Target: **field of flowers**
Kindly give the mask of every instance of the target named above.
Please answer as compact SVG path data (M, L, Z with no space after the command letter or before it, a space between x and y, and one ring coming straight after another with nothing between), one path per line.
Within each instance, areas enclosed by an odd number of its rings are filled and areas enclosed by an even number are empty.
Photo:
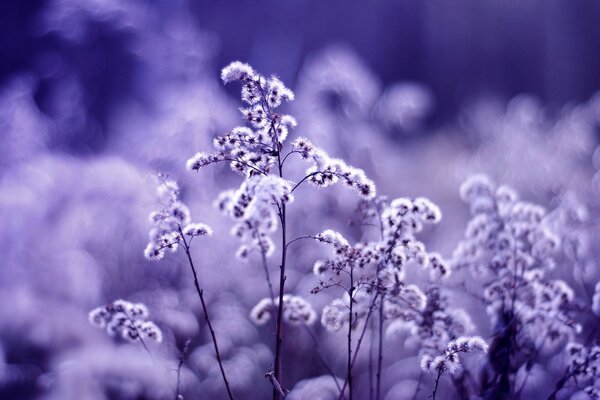
M0 71L0 400L87 400L238 399L309 400L531 399L568 400L600 399L600 105L599 7L592 2L572 6L538 0L527 5L486 3L384 1L346 7L344 1L257 1L255 5L156 0L48 0L0 6L3 20ZM538 12L551 22L549 26L527 19Z

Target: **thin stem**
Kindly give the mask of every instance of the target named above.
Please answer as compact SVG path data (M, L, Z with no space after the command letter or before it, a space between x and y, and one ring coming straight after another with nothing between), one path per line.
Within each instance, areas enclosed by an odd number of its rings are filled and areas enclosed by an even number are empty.
M268 268L268 264L266 256L266 253L262 245L260 247L261 259L266 281L268 286L269 294L272 301L273 307L275 307L275 294L273 286L270 278L270 274ZM255 234L258 238L258 232L256 228L255 230Z
M154 358L151 353L148 347L145 342L141 336L139 336L139 339L147 353L148 353L153 362L155 362Z
M175 400L180 400L180 387L181 370L183 365L185 361L185 358L189 349L190 339L189 339L185 342L183 350L181 352L178 364L177 370L176 391L175 396Z
M154 358L152 355L139 330L136 327L136 333L137 331L138 338L142 345L145 350L151 359L154 364L155 362ZM135 326L134 321L126 312L125 315L130 322L132 326Z
M283 168L283 164L284 165L286 161L289 156L295 153L299 153L301 152L297 150L294 150L290 151L283 159L281 163Z
M376 377L376 395L375 399L380 400L381 394L381 378L383 359L383 337L384 317L383 308L384 294L382 294L380 302L381 304L379 308L378 333L378 357Z
M574 374L573 372L569 372L569 373L564 375L557 383L553 392L548 396L548 400L556 400L556 396L557 394L564 386L568 381Z
M315 237L311 235L302 235L304 236L300 236L288 242L285 246L286 248L290 246L293 243L302 239L310 239L308 238L314 239Z
M384 308L384 300L385 292L381 296L379 311L378 328L378 356L376 378L376 400L379 400L381 395L381 376L383 356L383 344ZM380 238L383 243L384 237L384 230L382 213L379 204L375 205L378 217ZM379 262L376 279L378 287L380 282L380 277L379 273L382 266Z
M274 378L281 384L283 384L281 366L281 353L283 338L283 299L285 287L285 282L286 278L285 274L287 249L286 240L286 206L283 202L279 208L279 215L281 223L281 229L282 233L281 240L282 245L280 270L279 291L279 299L277 320L274 369ZM279 170L279 176L282 177L283 175L282 165L279 151L277 155ZM278 391L274 390L273 393L273 399L278 400L280 395Z
M373 356L374 340L375 336L374 335L370 335L369 346L369 361L368 365L369 387L369 400L373 400L374 391L375 391L374 387L373 376L374 375ZM374 330L373 323L373 321L371 321L371 329Z
M435 386L432 395L432 400L435 400L437 392L440 379L443 372L443 369L439 367L438 372L435 382Z
M226 158L219 159L208 163L203 166L205 166L211 164L216 164L216 163L228 161L229 162L237 162L255 171L260 174L265 175L267 175L267 173L259 168L248 163L240 159L234 158L224 157Z
M309 334L312 340L315 347L316 352L321 362L328 372L334 381L335 384L339 391L341 388L338 380L333 371L323 357L319 349L319 344L316 338L313 333L308 326L304 325L305 329Z
M312 173L307 175L298 182L291 190L292 193L304 182L311 177L317 174L323 172L321 171L316 171Z
M349 390L349 400L352 400L353 396L353 387L352 364L352 340L353 318L353 293L354 289L353 270L353 266L350 269L350 287L348 291L349 299L349 318L347 338L347 379Z
M373 309L374 311L376 301L380 293L376 293L373 299L373 301L366 316L364 325L360 336L359 337L354 353L351 365L354 366L359 351L367 329L368 327L368 323L372 314ZM344 396L344 391L348 384L347 378L342 385L342 389L338 398L338 399L342 399Z
M180 226L179 232L183 242L185 251L188 258L189 264L193 274L195 287L201 302L204 314L205 320L209 329L214 347L216 356L225 386L230 400L234 399L229 383L227 379L219 349L215 332L213 328L206 304L204 297L203 289L200 288L196 270L192 259L189 246Z

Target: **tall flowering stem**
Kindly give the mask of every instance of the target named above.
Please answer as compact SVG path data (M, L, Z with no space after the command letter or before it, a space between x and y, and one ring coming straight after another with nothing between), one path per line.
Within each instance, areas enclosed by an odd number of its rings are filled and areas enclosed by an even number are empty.
M338 331L343 327L347 327L347 376L341 391L339 398L343 398L345 387L349 387L349 397L353 396L352 382L353 378L352 370L371 316L376 307L379 307L379 337L377 384L378 388L376 392L381 397L381 373L383 354L383 335L384 321L392 319L399 320L408 324L413 324L420 320L426 305L426 295L415 285L405 283L405 269L412 264L429 269L432 276L443 276L449 273L448 268L443 262L438 254L427 252L423 243L415 239L414 234L422 230L424 224L435 224L440 220L441 214L438 208L430 201L424 198L411 199L399 198L390 202L385 199L378 199L365 204L365 219L378 218L380 222L380 239L369 242L359 242L352 245L338 232L327 230L313 237L318 241L329 246L333 251L333 256L326 260L318 260L312 269L319 279L318 286L313 289L313 294L332 287L344 289L343 297L336 299L323 309L322 324L329 330ZM352 331L362 324L362 330L354 349Z
M197 273L190 250L191 241L196 237L208 236L212 235L212 229L207 225L200 223L192 223L188 207L179 200L179 188L176 182L159 175L158 196L162 206L159 210L153 212L149 217L153 227L150 232L150 240L144 252L146 258L153 261L162 259L167 251L176 252L182 244L187 257L194 280L194 285L201 302L206 323L209 329L222 377L230 400L234 398L225 372L221 355L204 296L204 292L199 283Z
M194 284L202 305L205 320L209 329L219 367L228 394L229 400L234 398L225 372L215 332L213 328L207 306L204 297L204 292L199 283L196 270L191 256L189 244L181 228L179 228L179 231L189 263L194 279Z
M244 180L238 189L222 193L217 203L219 208L237 222L232 232L243 242L237 254L244 261L253 252L260 251L271 298L268 302L273 308L277 307L274 370L266 375L274 386L273 399L279 399L285 391L282 380L282 358L284 321L289 322L289 304L285 292L287 257L287 246L297 239L288 242L287 204L294 200L293 193L304 181L319 187L325 187L341 182L367 199L375 195L375 187L362 170L351 167L341 160L332 158L325 152L303 138L296 139L287 154L283 155L284 143L290 129L296 126L296 121L292 116L279 113L275 110L283 103L294 99L294 94L276 77L265 78L248 65L240 62L233 62L222 70L221 77L224 83L237 81L242 84L241 99L248 107L240 108L243 118L249 126L237 127L225 134L215 138L213 143L218 151L211 153L199 152L187 162L188 170L197 171L204 166L227 161L233 170L243 176ZM277 230L278 221L281 229L281 255L277 298L270 283L266 259L274 253L274 243L270 236ZM312 164L295 184L284 178L284 164L291 155L297 155ZM266 305L261 302L259 311Z
M472 275L483 287L483 296L495 330L490 346L489 361L492 373L482 382L482 391L508 397L515 396L517 373L522 366L533 362L537 355L535 350L525 352L530 348L559 345L561 341L572 340L582 327L572 318L576 308L574 291L565 281L547 276L556 264L553 254L559 245L560 239L549 227L545 208L520 200L516 192L507 186L498 186L485 176L479 175L468 179L461 187L461 198L470 205L472 217L465 231L465 236L454 253L454 269L469 269Z

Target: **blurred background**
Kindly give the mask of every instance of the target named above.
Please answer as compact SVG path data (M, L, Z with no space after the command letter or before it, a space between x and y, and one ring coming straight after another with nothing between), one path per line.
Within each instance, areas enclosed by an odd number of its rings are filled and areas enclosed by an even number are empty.
M498 182L513 185L523 197L554 210L563 207L587 211L568 228L587 240L589 252L583 274L592 289L599 276L595 264L600 158L600 3L594 0L462 1L349 1L270 0L213 2L176 0L54 0L26 1L0 1L0 399L171 399L177 362L185 339L193 339L190 354L182 375L185 398L224 398L220 378L188 271L181 253L155 264L142 257L149 229L147 214L156 207L154 174L162 171L180 182L183 199L191 207L193 219L213 225L216 235L194 248L236 392L243 398L262 398L270 393L267 382L257 388L271 359L272 332L249 322L248 311L267 294L257 259L244 264L231 256L239 244L229 235L230 221L217 213L211 204L221 190L238 187L240 179L223 166L190 175L184 164L197 150L210 150L212 138L242 123L238 113L240 87L220 84L220 69L235 59L249 63L265 75L277 74L296 94L296 101L284 107L300 122L294 134L308 137L331 154L365 170L378 186L378 192L391 196L427 196L442 208L444 222L422 236L428 246L450 257L463 232L469 213L458 197L458 185L470 174L485 173ZM87 311L118 298L144 302L165 335L165 342L154 345L155 363L137 346L117 342L88 324ZM337 187L315 193L307 189L299 193L290 222L293 234L314 233L332 227L360 240L360 232L351 224L357 199ZM303 330L291 332L285 358L302 360L289 367L287 384L299 398L328 398L325 368L315 354L302 351L315 345ZM290 291L306 297L319 311L332 297L310 295L312 264L319 251L298 247L291 255ZM332 368L342 375L344 361L339 338L315 326L315 333ZM406 371L391 358L386 365L388 399L402 398L396 382L419 370ZM567 266L556 274L569 281L575 279ZM399 350L398 361L411 352Z

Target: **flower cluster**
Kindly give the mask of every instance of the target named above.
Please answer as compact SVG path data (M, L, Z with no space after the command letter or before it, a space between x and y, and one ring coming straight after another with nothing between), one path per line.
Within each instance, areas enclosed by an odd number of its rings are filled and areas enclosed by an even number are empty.
M363 203L363 218L376 220L380 227L380 240L369 242L359 242L353 246L339 233L329 229L314 237L318 241L333 247L334 256L326 260L319 260L314 264L313 271L320 278L319 285L313 289L313 293L332 286L343 286L343 277L352 274L353 293L363 290L359 294L375 294L370 301L363 300L362 303L382 307L382 318L414 327L421 323L426 318L423 313L427 304L427 297L419 287L405 282L405 267L411 263L430 268L432 277L447 276L450 271L449 267L439 254L427 252L423 243L414 238L414 234L422 230L425 224L433 224L440 221L441 214L437 206L425 198L414 199L399 198L390 202L382 198ZM348 301L337 299L323 310L323 324L333 330L338 330L348 318ZM359 318L367 313L354 313Z
M399 331L409 330L410 334L407 341L418 342L421 348L427 351L437 351L442 349L449 341L471 333L475 328L469 314L463 309L458 307L450 306L448 299L439 287L434 286L425 291L426 303L422 311L410 315L413 319L405 318L395 318L386 331L390 334Z
M315 183L315 178L336 181L340 179L363 196L372 197L376 191L374 185L365 175L363 171L346 165L343 161L331 159L324 151L316 148L304 139L294 142L292 149L286 156L282 157L283 146L290 129L296 126L296 121L292 116L278 113L276 109L285 101L291 101L295 98L291 89L287 89L277 77L265 78L248 65L238 62L234 62L223 69L221 77L225 83L236 81L242 82L242 101L249 106L241 109L243 118L249 126L237 127L225 134L216 137L213 142L217 151L213 153L198 153L188 161L187 167L194 172L205 166L223 161L229 162L232 169L246 177L237 190L230 190L222 193L216 203L218 208L237 222L232 230L233 235L238 237L243 242L236 255L245 261L253 252L259 252L267 257L273 254L275 247L270 236L278 227L277 221L283 205L293 201L292 193L295 188L289 181L281 177L283 163L290 154L299 153L305 158L312 158L321 170L317 171L310 170L298 184L306 180ZM304 140L307 146L302 150L295 145ZM276 165L279 175L270 173Z
M283 296L283 320L292 325L304 325L311 326L315 321L317 316L312 306L306 300L299 296L287 294ZM251 311L250 316L253 322L258 325L264 325L270 320L277 311L279 304L279 299L263 298Z
M276 77L266 78L255 72L251 66L238 62L234 62L223 69L221 76L224 83L238 81L242 82L242 101L249 105L245 108L240 108L243 118L251 127L236 127L231 131L214 139L215 153L206 153L200 152L188 161L187 166L191 171L196 171L207 165L227 160L233 170L248 177L257 174L266 175L277 162L281 146L288 135L289 129L296 127L296 120L291 116L278 113L274 110L284 101L288 102L294 100L294 94Z
M179 187L175 181L159 176L159 184L157 190L159 201L162 207L158 210L151 213L149 219L153 226L149 234L150 240L144 252L147 259L152 260L158 260L162 259L167 251L176 252L185 235L189 239L200 236L208 236L212 235L212 229L207 225L200 223L192 223L188 207L179 200Z
M292 143L293 151L299 153L302 158L314 164L306 170L306 175L309 182L318 187L328 187L340 181L348 187L356 191L363 199L372 199L376 194L376 188L374 183L365 174L363 170L349 166L341 159L332 158L323 150L315 146L307 139L302 137L297 139Z
M453 374L461 367L459 353L468 353L478 351L487 352L488 348L487 343L480 337L474 336L472 337L460 337L455 340L450 341L440 355L436 356L429 354L424 354L421 359L421 370L428 373L440 373L447 371Z
M350 318L350 296L346 291L341 298L336 298L328 305L323 308L321 319L321 323L328 331L338 331L349 324ZM352 314L353 322L364 318L368 313L371 306L368 296L362 291L353 295L353 305Z
M104 328L111 337L118 337L133 342L147 338L151 339L158 342L162 342L162 332L154 322L147 320L149 313L147 307L141 303L131 303L124 300L117 300L104 306L93 309L89 314L89 320L92 325L98 328Z
M414 238L414 234L422 230L424 224L434 224L440 222L441 214L438 207L425 198L412 199L400 198L388 203L384 201L377 202L378 210L372 212L368 215L377 215L381 229L381 240L367 243L360 242L353 246L339 233L329 230L313 237L318 241L332 246L336 257L323 261L317 261L314 268L314 272L321 277L328 270L334 275L340 275L340 271L356 268L367 271L381 289L392 291L397 290L404 277L404 268L410 261L415 262L423 267L431 267L432 276L447 276L450 272L450 268L438 253L427 253L424 244Z
M568 364L567 373L562 384L564 385L568 380L573 379L576 383L578 388L582 388L584 392L588 395L590 399L600 399L600 388L597 383L600 382L600 346L596 345L588 346L584 346L578 343L569 343L566 348L568 359Z
M256 175L243 182L238 190L223 191L215 203L219 210L230 217L236 222L231 231L233 235L239 238L243 243L240 247L237 254L240 259L246 260L253 251L262 252L267 258L273 254L275 246L270 236L277 228L277 214L275 210L285 204L290 203L294 200L289 182L274 175Z
M523 329L532 332L546 332L549 339L555 341L570 335L578 330L578 326L568 316L574 297L572 289L563 281L546 279L546 273L556 265L551 253L558 247L559 240L547 227L544 220L545 211L542 207L518 200L515 191L505 186L496 187L487 177L475 176L467 181L461 188L461 197L470 204L473 217L467 227L464 240L460 243L454 254L454 268L469 268L475 277L482 279L484 288L483 294L488 306L488 311L494 323L498 323L503 319L516 317Z

